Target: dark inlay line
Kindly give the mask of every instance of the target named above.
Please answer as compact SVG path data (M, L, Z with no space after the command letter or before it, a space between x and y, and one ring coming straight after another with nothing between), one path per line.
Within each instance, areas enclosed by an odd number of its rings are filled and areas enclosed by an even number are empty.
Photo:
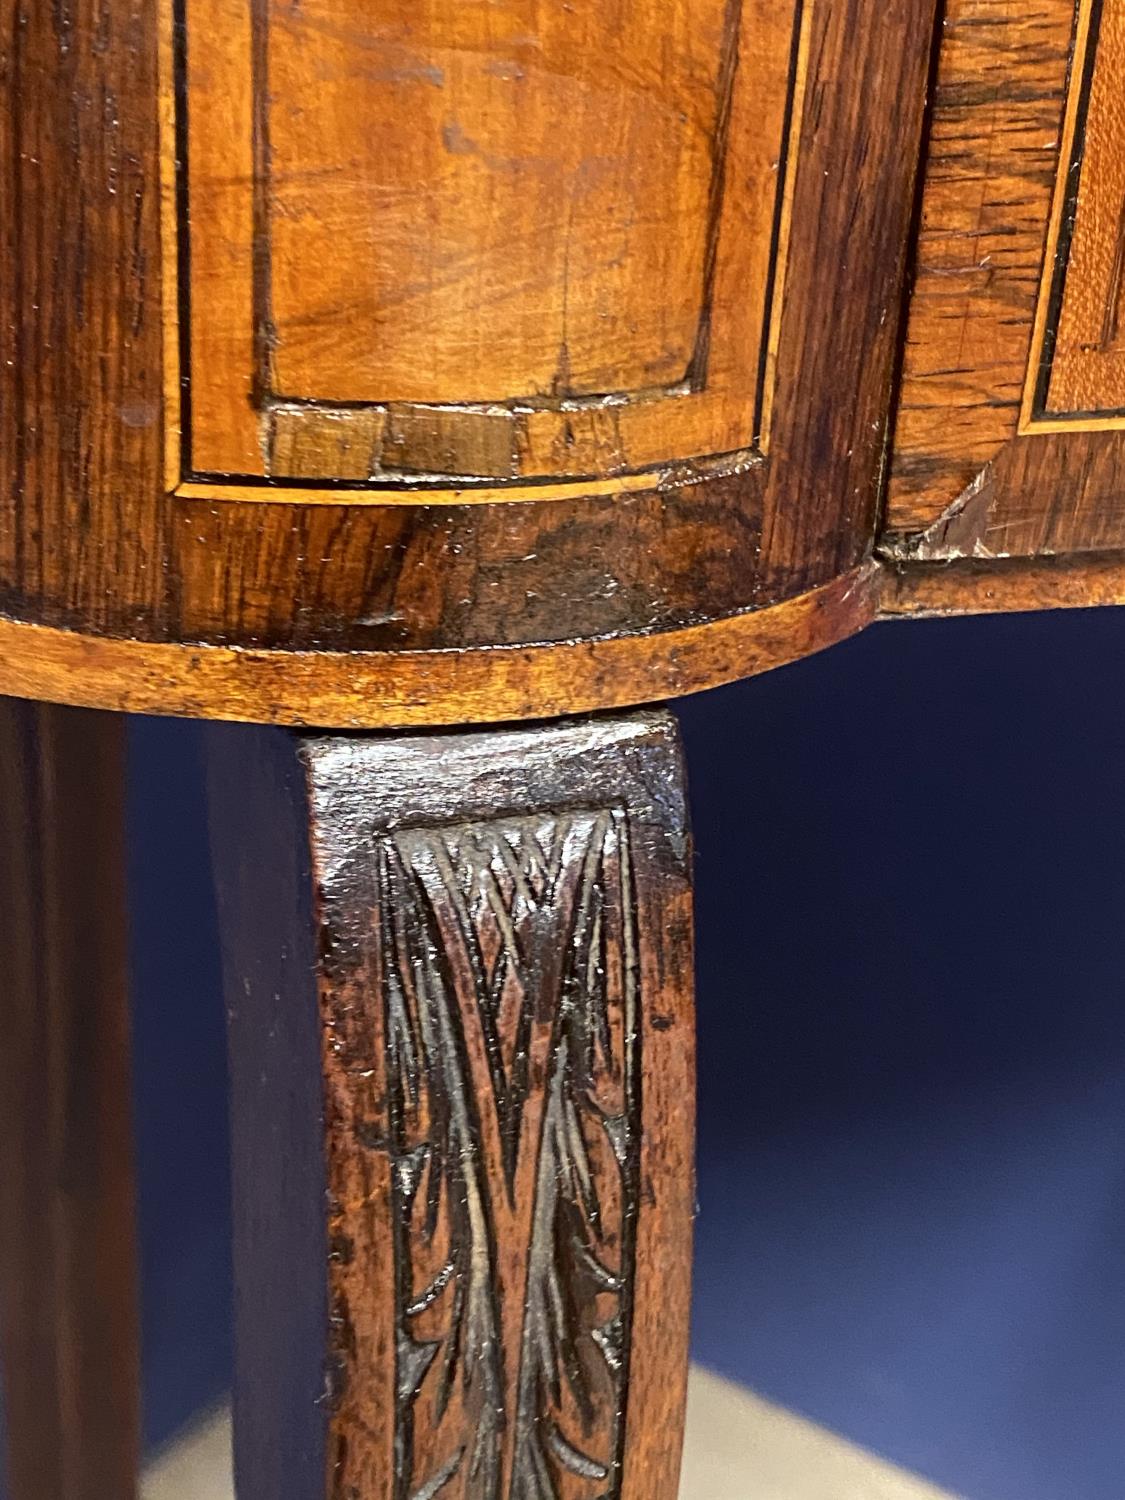
M705 389L710 351L714 289L726 187L726 173L734 90L740 58L740 40L743 0L727 0L724 17L722 51L716 86L717 105L708 211L700 317L693 354L683 381L694 393Z
M1104 5L1104 0L1093 0L1080 85L1081 90L1070 159L1067 168L1068 180L1055 257L1055 265L1032 410L1032 418L1078 419L1090 413L1048 411L1047 404L1076 221L1094 71ZM1073 48L1064 97L1064 114L1071 87L1075 62Z
M264 405L273 387L276 331L273 315L271 226L272 162L270 143L269 48L270 0L251 0L251 86L253 122L252 245L252 294L254 365L251 392L252 405L259 411Z
M785 194L790 172L795 171L796 163L790 164L800 50L804 13L804 0L796 0L789 69L789 81L783 127L769 261L762 326L763 330L754 400L752 443L757 447L761 438L761 425L764 409L770 345L772 340L775 291L779 269L778 260L783 224Z
M174 175L177 240L176 247L178 338L180 400L180 478L192 474L191 328L191 267L188 128L187 50L186 0L173 0L172 24L175 162Z

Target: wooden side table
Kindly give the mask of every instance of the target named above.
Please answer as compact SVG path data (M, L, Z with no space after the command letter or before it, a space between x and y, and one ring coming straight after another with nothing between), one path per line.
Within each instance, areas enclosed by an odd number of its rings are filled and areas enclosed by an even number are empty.
M66 0L0 0L0 769L0 943L7 980L0 1071L0 1295L13 1500L129 1500L136 1476L137 1395L124 957L121 714L132 711L214 719L207 760L230 1024L237 1284L236 1466L239 1500L675 1500L686 1368L692 1193L691 845L674 720L649 704L783 664L888 616L1125 600L1125 114L1125 0L943 0Z

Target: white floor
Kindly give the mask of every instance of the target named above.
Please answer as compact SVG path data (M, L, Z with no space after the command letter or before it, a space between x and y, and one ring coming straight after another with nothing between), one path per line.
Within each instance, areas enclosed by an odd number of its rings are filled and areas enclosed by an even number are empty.
M697 1367L692 1373L684 1466L679 1500L956 1500L954 1497L737 1386ZM232 1500L229 1415L220 1412L165 1454L149 1472L142 1487L142 1500Z

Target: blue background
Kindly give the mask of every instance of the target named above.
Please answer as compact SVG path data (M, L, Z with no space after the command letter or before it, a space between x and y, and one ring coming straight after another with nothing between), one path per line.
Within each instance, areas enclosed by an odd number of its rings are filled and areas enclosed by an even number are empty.
M881 626L819 658L679 705L689 756L698 855L700 1140L694 1355L706 1364L975 1500L1120 1500L1125 1488L1125 726L1125 613L1110 611ZM131 829L147 1436L157 1444L222 1396L228 1382L230 1293L223 1026L196 728L185 723L133 721Z

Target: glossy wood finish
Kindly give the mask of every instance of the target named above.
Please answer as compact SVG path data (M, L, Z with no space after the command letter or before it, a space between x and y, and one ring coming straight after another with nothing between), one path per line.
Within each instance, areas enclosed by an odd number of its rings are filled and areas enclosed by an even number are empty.
M1125 417L1125 213L1125 7L1117 0L1086 0L1080 10L1073 53L1051 240L1048 247L1048 275L1041 293L1041 357L1048 368L1039 398L1044 415L1082 419Z
M925 148L925 167L884 525L894 534L923 532L973 484L1016 433L1029 366L1032 335L1058 161L1075 8L1072 0L1036 0L1017 8L990 0L950 0L944 15Z
M1119 475L1125 458L1125 426L1116 393L1124 182L1121 175L1122 0L1038 0L1017 8L987 0L949 0L937 59L917 245L881 547L904 579L910 564L975 558L977 567L957 572L949 608L964 608L970 578L991 591L989 608L1011 588L1009 572L992 587L986 561L1072 555L1089 559L1092 597L1102 597L1113 566L1096 555L1125 549L1125 509ZM930 569L925 594L934 603L943 574Z
M666 204L637 196L629 225L608 219L605 246L586 236L597 274L583 280L596 310L621 296L637 334L594 348L598 316L582 311L572 385L534 396L547 368L528 316L576 285L545 226L543 295L513 279L511 329L467 270L450 330L463 342L465 380L448 349L420 384L349 385L349 396L429 397L430 417L396 411L391 458L403 473L355 490L378 414L341 438L338 423L307 430L284 402L271 441L290 467L332 467L343 487L290 493L285 482L191 494L165 464L178 423L175 332L164 320L170 280L161 244L160 123L171 124L174 62L164 0L77 0L65 9L0 0L0 172L5 200L0 367L0 592L9 690L135 704L137 677L166 711L239 715L269 700L273 716L303 722L322 716L311 674L331 687L331 723L397 724L403 697L416 704L410 722L473 718L479 698L448 693L456 652L510 651L486 699L491 717L554 711L568 659L632 641L629 681L596 671L600 706L656 696L675 684L685 632L720 632L681 680L695 688L755 669L764 635L770 661L800 654L806 641L765 612L851 573L871 549L933 15L929 0L819 0L770 6L751 38L725 54L737 7L706 8L674 93L688 123L652 100L657 72L637 28L678 37L683 8L623 4L620 47L596 46L609 22L595 0L568 11L573 30L550 25L551 63L528 78L528 105L502 110L521 85L465 63L429 59L454 11L435 3L416 12L418 68L448 67L455 131L426 77L377 84L395 37L345 2L270 10L280 31L277 111L295 108L299 52L285 32L308 25L310 85L329 90L307 108L327 131L350 129L349 110L370 109L376 138L341 187L324 187L344 259L377 255L353 220L408 169L401 154L417 139L419 196L450 234L446 190L467 193L469 218L503 188L502 148L555 97L563 57L627 130L603 143L580 110L558 121L557 162L591 151L617 183L640 171L653 138L675 143L668 160L642 171L671 173L683 246L660 248ZM315 178L334 147L311 131L303 146L283 122L270 225L283 225L281 355L301 344L304 312L324 317L316 368L332 401L343 391L327 364L340 319L284 266L308 267ZM534 394L526 438L534 495L497 473L475 473L451 491L441 475L479 364L487 397L507 382L512 403ZM659 327L680 360L690 324L681 287L653 287L648 272L662 255L690 261L711 288L704 382L696 359L683 393L649 402L636 385L646 359L666 378ZM618 423L712 399L737 407L739 457L725 460L709 429L653 417L668 444L637 469ZM400 371L411 319L432 319L450 295L432 281L426 241L407 214L395 243L426 283L386 351ZM136 641L138 667L86 676L77 639L61 676L31 624L92 638L91 664ZM556 440L539 432L601 380L597 360L621 346L613 393L566 416L581 460L556 460ZM764 246L755 119L785 184ZM246 262L206 274L212 325L237 331L222 309ZM185 203L165 192L162 235L176 271ZM469 469L498 469L494 416L485 411ZM233 231L239 212L217 202L192 220L200 234ZM244 108L255 59L239 51L228 111ZM529 205L542 200L550 163L520 160ZM789 150L779 155L778 80L794 103ZM546 23L529 0L505 0L502 21ZM772 409L768 433L753 412L764 358ZM727 347L753 353L753 379L725 363ZM385 117L385 99L402 94L427 106ZM184 36L188 62L200 59L189 5ZM481 365L482 327L496 359ZM439 123L452 143L433 155ZM700 263L700 221L712 236ZM731 274L750 297L724 292ZM481 8L458 8L470 28ZM727 251L750 259L727 270ZM228 150L245 149L241 125Z
M689 850L674 732L660 715L410 739L297 738L290 726L421 728L590 712L709 687L824 647L885 616L1125 600L1121 314L1125 301L1125 0L515 0L73 0L0 2L0 691L62 701L289 726L208 732L230 1023L238 1309L237 1469L243 1500L674 1500L682 1415L692 1206ZM0 1229L15 1500L119 1500L134 1484L136 1417L125 1058L121 971L120 729L104 718L0 705L0 763L14 792L0 810L0 842L12 891L0 943L15 979L0 1095L4 1141Z
M0 619L0 691L31 696L38 692L96 704L112 698L128 711L359 728L375 719L400 726L547 716L592 710L608 702L636 703L705 688L745 673L760 672L828 646L862 628L876 616L880 569L870 561L827 585L767 610L740 614L712 625L668 632L658 655L644 639L621 637L549 647L487 648L417 655L330 655L309 650L279 654L243 648L188 649L107 638L92 639L45 627L16 626Z
M238 1300L236 1462L240 1500L346 1500L392 1500L429 1494L480 1500L553 1494L568 1500L675 1500L686 1376L693 1182L693 1056L690 849L675 728L666 714L453 736L300 739L285 730L210 729L212 823L231 1019Z
M221 0L187 0L170 64L180 131L177 298L172 310L181 353L182 478L216 477L211 493L220 498L231 476L309 480L293 497L316 498L315 480L371 484L376 502L406 483L491 492L503 480L590 479L592 493L629 471L722 456L729 472L764 445L772 402L776 344L804 100L812 7L801 0L642 0L561 10L529 0L487 6L393 3L374 14L358 0L268 0L254 8Z
M124 888L124 725L119 717L0 699L0 967L4 975L0 993L0 1365L3 1374L9 1500L127 1500L133 1493L139 1458L139 1385Z
M1072 556L995 559L964 558L929 562L911 561L889 565L883 575L880 602L881 618L1030 611L1125 604L1125 554L1107 552Z

